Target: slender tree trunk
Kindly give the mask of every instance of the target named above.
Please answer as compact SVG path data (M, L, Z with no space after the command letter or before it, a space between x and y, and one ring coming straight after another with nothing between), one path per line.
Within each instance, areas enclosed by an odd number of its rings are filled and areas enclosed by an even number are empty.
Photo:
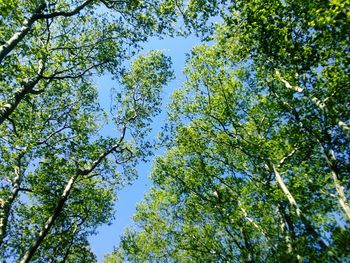
M20 263L26 263L30 261L34 254L45 238L54 224L56 220L61 212L65 203L69 196L70 192L72 189L74 183L78 176L73 176L75 177L71 177L66 186L62 194L58 200L52 214L46 222L35 241L33 242L31 246L20 260Z
M20 190L22 175L21 166L22 168L22 159L26 152L25 150L21 152L17 158L17 165L14 166L14 178L12 182L12 190L10 195L7 199L7 200L0 199L0 247L2 246L6 237L7 233L6 234L7 230L8 221L10 214L12 206L14 202L18 196Z
M323 157L325 160L331 172L331 177L335 185L335 188L337 193L339 197L338 200L340 204L340 205L348 219L350 222L350 206L345 194L344 189L344 188L339 180L339 177L335 168L334 169L336 159L333 151L331 154L332 158L329 158L322 144L319 139L315 136L322 151ZM281 102L290 110L301 127L304 127L308 132L310 134L314 136L313 132L303 125L297 112L293 109L291 105L284 101ZM350 128L344 122L340 121L338 121L338 125L343 126L342 130L348 133L347 137L350 138ZM287 82L290 87L291 85Z
M267 240L268 238L266 233L252 218L251 219L248 215L246 210L239 204L240 209L243 213L244 218L256 228Z
M281 220L280 227L282 232L284 233L285 237L285 241L287 248L287 254L289 255L293 255L293 251L294 251L292 242L292 238L289 232L290 232L290 228L287 229L286 224L287 224L286 221L287 221L285 218L285 211L283 211L283 209L281 205L278 205L277 209L280 215L280 222Z
M22 100L24 99L26 95L32 92L35 86L39 81L39 77L36 78L36 79L24 85L24 87L20 90L14 94L13 98L8 101L0 110L0 125L10 116L17 107Z
M7 200L1 200L0 205L1 212L0 213L0 247L1 247L3 243L6 236L6 231L9 217L12 205L14 201L17 197L20 189L20 182L21 176L19 167L15 167L15 177L13 183L13 189L11 193L11 194Z
M345 194L344 191L344 187L341 185L336 172L332 169L331 168L331 173L333 181L335 185L336 190L339 197L338 200L343 210L349 221L350 221L350 207Z
M292 262L303 262L302 258L294 248L295 240L295 233L294 226L289 214L285 211L285 206L281 204L277 204L277 212L279 213L281 222L280 227L282 231L285 235L285 241L287 248L287 258Z
M298 86L292 86L288 81L283 78L278 70L275 71L275 72L278 78L284 83L285 87L301 94L308 98L322 111L327 111L327 109L324 101L322 101L316 97L314 96L310 96L307 94L306 94L304 89ZM347 139L350 139L350 126L341 120L340 119L336 119L336 124L345 135L346 135Z
M338 195L338 200L343 210L349 221L350 221L350 206L345 194L344 189L344 188L341 184L338 174L336 170L335 163L336 159L335 155L333 151L330 151L331 158L329 158L329 157L321 143L320 144L322 150L323 156L331 172L331 176L333 181L334 182L336 191Z
M122 135L116 144L109 149L102 153L99 157L83 170L77 168L76 174L69 179L62 194L57 201L54 209L51 215L48 219L45 224L40 231L37 237L32 244L29 249L28 249L20 260L20 263L25 263L29 262L45 238L49 233L50 230L63 209L65 203L69 197L71 191L75 182L80 176L89 175L108 155L117 150L117 149L123 141L125 137L126 130L126 126L123 127Z
M47 5L43 2L34 12L32 16L28 19L25 19L22 26L19 31L14 34L11 38L2 45L0 47L0 64L4 58L16 47L18 43L24 39L24 38L29 32L34 23L37 19L37 15L43 11L46 6Z
M302 212L299 206L287 187L284 182L280 174L276 168L275 164L270 163L269 165L272 169L278 184L287 198L290 204L294 209L298 218L301 220L304 225L307 232L316 239L318 244L322 250L326 250L328 247L326 243L325 243L309 221Z

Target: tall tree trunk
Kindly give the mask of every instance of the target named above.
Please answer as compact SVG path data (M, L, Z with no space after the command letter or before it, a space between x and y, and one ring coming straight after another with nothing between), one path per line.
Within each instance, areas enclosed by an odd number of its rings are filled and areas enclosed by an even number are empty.
M4 240L6 236L6 231L9 217L12 205L14 201L17 197L20 189L20 185L21 177L20 170L19 166L14 168L15 172L15 177L13 181L13 188L11 194L7 200L4 200L0 199L0 248L3 244Z
M0 198L0 247L2 246L6 237L6 236L8 221L10 214L12 206L14 202L18 196L20 190L23 170L22 172L22 159L27 151L23 150L25 151L20 152L18 156L16 158L16 164L14 167L14 178L12 182L12 190L10 196L6 199L8 200L4 200Z
M117 150L123 141L125 137L126 131L126 126L124 125L121 137L116 144L115 144L109 149L100 154L100 156L88 166L84 169L77 168L76 174L69 179L62 194L57 201L54 209L51 215L42 228L39 233L37 237L30 247L25 253L21 259L20 258L20 263L25 263L29 262L45 238L48 234L53 225L63 209L65 203L69 197L71 191L76 180L81 176L89 175L108 155Z
M336 167L336 158L334 153L332 150L330 151L331 159L325 150L321 143L320 144L322 151L323 156L329 168L331 173L331 177L334 183L336 191L338 195L338 200L343 210L349 221L350 221L350 206L345 194L344 189L340 182Z
M326 250L328 247L326 243L325 243L317 232L313 227L311 223L305 216L301 210L295 199L287 187L282 178L275 165L270 162L269 165L271 167L274 174L277 182L279 186L287 198L290 204L294 209L297 216L302 222L304 225L307 232L316 239L318 244L321 248L322 250Z
M309 134L316 137L316 141L317 140L322 152L323 157L327 164L331 172L331 177L334 183L336 191L339 197L338 200L340 204L340 205L348 219L349 221L350 219L350 206L345 194L344 189L344 188L341 184L339 177L335 168L334 168L336 163L336 159L335 155L333 151L331 153L331 158L329 158L329 153L328 155L320 140L321 139L314 135L313 131L306 127L305 126L302 122L300 118L298 113L294 110L292 106L286 102L282 100L282 103L287 107L289 111L291 111L294 117L301 127L305 128ZM344 123L340 121L337 123L342 125L344 130L349 132L349 134L348 138L350 138L350 128ZM287 82L290 87L291 85ZM275 95L278 97L276 94Z
M2 45L0 47L0 64L4 58L16 47L18 43L24 39L24 38L29 32L34 23L38 18L37 19L38 14L42 12L46 6L45 2L43 1L44 2L40 5L38 7L34 12L32 16L28 19L25 19L22 26L19 31L14 34L11 38Z
M74 183L76 180L78 176L77 175L75 176L70 178L62 194L58 200L52 214L46 222L39 233L39 234L36 239L32 244L31 246L20 260L20 263L26 263L30 261L34 254L45 238L54 224L57 218L61 212L65 203L68 198L71 191Z
M310 96L306 93L304 89L298 86L293 86L286 80L281 76L280 72L276 69L275 72L278 78L284 83L285 87L301 94L312 101L317 107L320 110L326 112L328 111L326 107L325 102L312 95ZM335 119L336 123L336 124L339 128L345 135L349 140L350 138L350 126L341 120L337 118Z
M17 107L21 101L25 98L26 95L32 93L34 88L41 78L38 76L37 78L32 81L25 84L23 88L15 93L12 98L9 99L5 105L0 108L0 125L10 116ZM40 72L43 69L39 69Z
M290 228L289 226L287 230L286 224L287 224L285 217L285 211L283 211L284 209L281 205L277 205L277 210L280 216L280 227L285 236L285 241L287 248L287 254L293 256L294 249L293 248L292 237L290 233Z

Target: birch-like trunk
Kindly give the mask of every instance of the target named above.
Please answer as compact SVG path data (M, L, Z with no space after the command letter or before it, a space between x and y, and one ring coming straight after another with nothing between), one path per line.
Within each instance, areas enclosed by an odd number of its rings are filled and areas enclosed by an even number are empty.
M47 4L43 3L36 9L31 17L27 19L25 19L19 31L17 32L8 40L2 45L0 47L0 64L6 56L16 47L18 43L22 41L29 32L37 19L38 14L41 13L44 9L46 5Z
M285 87L298 93L301 94L309 99L322 111L328 111L328 110L326 106L325 101L322 101L316 97L311 95L311 96L307 94L306 93L304 89L298 86L293 86L286 80L281 76L280 72L276 69L275 72L278 78L284 83ZM336 119L336 124L339 128L345 135L349 140L350 138L350 126L341 120L337 118Z
M289 232L290 232L289 228L288 226L288 230L286 226L287 224L285 218L285 211L281 211L284 209L279 205L278 204L277 211L280 215L280 227L283 234L284 232L285 237L285 241L287 248L287 254L292 255L293 255L293 250L294 252L292 238Z
M344 189L344 188L341 184L338 174L334 166L336 159L335 155L333 151L330 151L331 157L330 159L328 155L325 151L324 147L320 144L322 149L323 156L331 172L331 177L334 183L336 191L338 195L338 201L340 205L348 219L350 222L350 206L345 194Z
M34 254L45 238L54 224L57 218L61 212L65 203L68 198L71 191L74 183L77 178L77 176L73 176L75 177L71 177L66 186L62 194L58 200L52 214L46 222L39 233L39 234L36 239L21 259L19 263L26 263L30 261Z
M20 189L20 183L21 179L20 168L15 166L14 170L15 174L15 177L13 181L13 188L11 194L7 200L0 199L0 247L1 247L3 243L6 236L6 231L9 217L11 209L13 203L17 197Z
M297 216L301 221L304 225L307 232L316 239L318 244L321 248L323 250L327 250L328 246L323 240L314 228L311 223L306 217L301 210L298 204L286 185L275 165L271 163L269 163L270 168L271 167L274 174L277 182L279 186L287 198L292 208L294 208L295 212Z
M24 87L20 90L15 93L12 98L10 98L6 104L0 108L0 125L9 117L18 106L21 101L27 96L25 95L32 93L34 88L41 78L37 77L36 79L24 85Z

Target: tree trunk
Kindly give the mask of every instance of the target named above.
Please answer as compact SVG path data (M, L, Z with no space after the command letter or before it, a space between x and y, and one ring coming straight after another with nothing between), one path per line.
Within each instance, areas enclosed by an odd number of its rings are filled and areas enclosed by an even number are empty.
M320 145L322 150L323 156L331 172L331 176L333 181L334 182L336 191L339 197L338 200L343 210L349 221L350 221L350 206L348 201L344 192L344 188L339 180L339 178L338 174L336 170L335 163L336 159L335 155L333 151L330 151L331 157L332 158L329 158L327 153L326 153L324 148L320 142Z
M21 178L20 169L19 167L15 167L15 177L13 183L13 189L10 196L9 196L8 200L4 200L0 199L0 209L2 210L0 214L0 247L1 247L3 243L6 236L6 232L8 220L12 205L14 201L17 197L20 189L20 184Z
M31 246L24 255L20 261L20 263L26 263L30 261L34 254L45 238L61 212L66 201L67 200L74 183L77 178L77 176L73 176L75 177L71 177L66 186L62 194L58 200L52 214L46 222L35 241L33 242Z
M305 94L305 90L302 88L298 86L293 86L286 80L281 76L280 72L276 69L275 72L278 78L284 83L285 87L301 94L302 94L309 99L322 111L327 111L327 109L324 101L322 101L316 97L314 96L308 96L308 94ZM350 126L341 120L335 118L336 124L339 128L345 135L348 138L346 139L350 139Z
M14 49L19 42L23 40L30 30L32 26L37 19L37 15L43 11L47 4L43 3L35 10L33 14L29 19L25 19L22 26L20 30L14 34L11 38L2 45L0 47L0 64L4 58Z
M36 79L28 83L24 84L24 87L20 90L14 94L13 98L9 99L9 100L0 110L0 125L10 116L17 107L21 101L25 98L26 95L32 92L36 84L39 82L40 78L38 76Z
M298 218L301 220L304 225L306 230L310 235L316 239L318 244L322 250L326 250L328 247L326 243L325 243L309 221L304 215L296 201L285 184L280 174L273 163L269 163L269 165L272 169L278 184L287 198L290 204L294 209Z

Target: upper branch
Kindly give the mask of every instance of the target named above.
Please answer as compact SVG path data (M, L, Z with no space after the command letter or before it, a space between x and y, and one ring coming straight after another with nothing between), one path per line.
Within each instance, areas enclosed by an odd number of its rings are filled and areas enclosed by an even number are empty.
M60 16L66 17L70 17L75 15L77 14L88 5L94 1L92 0L87 0L79 6L74 9L74 10L66 12L62 11L55 12L47 14L40 14L36 15L36 20L43 19L54 18Z
M10 39L0 46L0 64L4 58L16 47L18 43L22 41L27 34L28 34L32 27L35 22L41 19L55 18L61 16L65 17L69 17L73 16L77 14L88 5L94 1L92 0L87 0L81 4L71 11L60 11L47 14L42 13L46 7L45 3L41 4L37 9L35 9L31 17L24 20L23 24L20 30L13 35Z
M126 131L126 127L124 124L121 137L117 143L115 144L110 148L104 152L93 162L92 162L90 166L84 169L79 171L79 175L87 175L93 171L108 155L117 150L117 149L125 138Z
M327 111L327 108L325 102L326 100L321 101L320 99L314 96L310 95L306 93L305 89L302 88L298 86L293 86L286 80L281 76L280 72L276 69L275 72L280 81L284 83L285 87L298 93L302 94L309 99L316 105L319 110L323 111ZM347 139L350 139L350 126L346 123L338 118L335 118L336 124L345 135L346 135Z
M23 22L23 25L19 31L14 34L11 38L2 45L0 47L0 64L4 58L10 53L23 38L27 35L35 21L37 20L37 15L43 11L47 5L43 4L36 9L31 17Z

